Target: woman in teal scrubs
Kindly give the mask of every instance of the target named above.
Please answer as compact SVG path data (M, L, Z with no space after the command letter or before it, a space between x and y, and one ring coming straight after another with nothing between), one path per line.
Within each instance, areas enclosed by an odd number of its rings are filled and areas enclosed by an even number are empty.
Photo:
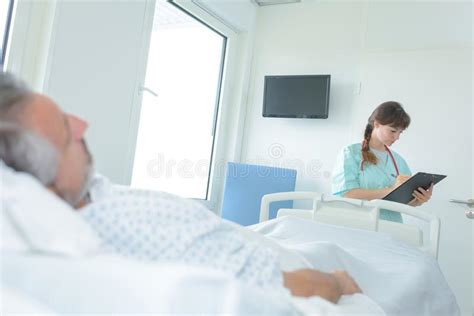
M389 101L383 103L377 107L369 118L365 129L363 142L346 146L337 159L333 173L332 182L332 193L338 196L366 200L381 199L404 182L410 177L411 172L405 160L397 153L388 148L399 139L400 135L410 124L410 117L398 102ZM413 192L413 199L408 205L418 206L428 201L431 197L433 188L431 187L427 190L420 188ZM397 222L402 222L401 213L381 209L380 218Z

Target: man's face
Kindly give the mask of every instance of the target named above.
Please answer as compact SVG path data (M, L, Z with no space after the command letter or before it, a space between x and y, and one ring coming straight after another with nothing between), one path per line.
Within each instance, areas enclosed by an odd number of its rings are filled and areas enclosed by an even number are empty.
M55 146L58 151L59 157L59 163L58 170L54 184L52 188L59 196L73 206L77 206L86 195L92 170L92 161L91 156L87 148L83 137L88 125L85 121L75 116L65 113L50 99L42 95L37 94L32 98L30 103L25 108L24 114L20 119L20 124L26 128L30 129L47 139Z

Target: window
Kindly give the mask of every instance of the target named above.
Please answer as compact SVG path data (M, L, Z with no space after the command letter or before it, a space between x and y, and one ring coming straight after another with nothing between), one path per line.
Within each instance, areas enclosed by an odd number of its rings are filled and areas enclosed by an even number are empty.
M226 37L200 21L172 3L163 1L156 1L153 28L151 37L143 96L140 112L140 119L134 158L131 186L139 188L164 191L191 198L208 199L210 172L213 150L226 43Z
M5 61L7 45L10 28L11 21L13 8L13 0L4 0L0 2L0 41L0 54L1 52L0 59L0 65L2 69Z

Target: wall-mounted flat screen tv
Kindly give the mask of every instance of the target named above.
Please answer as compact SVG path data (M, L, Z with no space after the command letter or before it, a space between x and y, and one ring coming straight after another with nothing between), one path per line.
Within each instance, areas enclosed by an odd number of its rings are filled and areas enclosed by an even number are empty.
M286 76L265 76L264 82L263 117L304 118L319 118L324 119L328 118L328 114L330 87L330 75L296 75Z

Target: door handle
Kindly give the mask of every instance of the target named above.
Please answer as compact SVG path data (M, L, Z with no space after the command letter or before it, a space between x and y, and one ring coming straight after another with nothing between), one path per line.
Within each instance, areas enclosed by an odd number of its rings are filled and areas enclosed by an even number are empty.
M465 211L465 213L466 217L470 219L474 219L474 199L464 200L451 199L450 202L455 203L467 205L470 209L471 210Z
M464 200L452 199L449 201L453 203L464 204L468 206L468 207L473 208L474 206L474 199Z
M147 92L154 96L154 97L158 97L158 94L156 92L149 88L144 86L143 86L141 87L140 88L140 93Z

